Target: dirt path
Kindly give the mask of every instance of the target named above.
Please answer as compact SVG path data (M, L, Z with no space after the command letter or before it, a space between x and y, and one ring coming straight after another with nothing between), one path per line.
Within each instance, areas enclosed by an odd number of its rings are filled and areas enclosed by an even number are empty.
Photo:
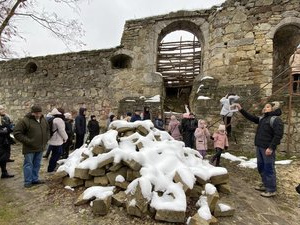
M144 216L142 219L128 216L124 209L116 207L111 208L109 214L103 217L97 217L92 214L89 205L75 207L73 204L79 194L82 192L83 188L78 188L73 192L64 188L60 183L51 179L51 175L45 173L48 161L43 159L43 163L41 171L41 178L46 180L46 184L33 187L29 189L24 189L23 184L22 166L23 158L21 151L20 146L13 146L13 158L17 161L8 164L8 171L17 175L11 179L0 179L0 225L22 224L52 225L101 224L120 224L124 225L129 224L171 224L169 223L160 223L155 221L148 216ZM233 192L227 196L223 195L222 198L227 200L235 205L236 209L235 216L228 218L220 218L220 225L238 224L241 225L251 224L258 225L262 224L291 225L299 224L300 218L300 210L297 206L300 202L300 198L294 190L296 183L300 181L300 161L295 161L291 165L277 166L278 180L278 196L271 199L262 198L257 191L253 190L255 183L258 178L256 170L239 168L235 164L222 159L230 174L230 184Z

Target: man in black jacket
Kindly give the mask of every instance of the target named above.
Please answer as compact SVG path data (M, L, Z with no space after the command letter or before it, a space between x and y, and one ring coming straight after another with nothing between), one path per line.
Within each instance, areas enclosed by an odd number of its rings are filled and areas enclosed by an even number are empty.
M75 149L79 148L83 145L84 141L84 137L86 132L86 118L85 116L86 112L86 108L81 107L79 110L79 113L75 119L75 126L76 140Z
M255 190L262 191L261 196L266 197L271 197L276 195L276 183L275 160L275 152L277 145L279 145L281 140L283 136L283 123L279 116L282 114L281 110L279 109L279 105L278 101L273 103L267 103L264 107L263 112L263 116L261 117L254 116L250 114L243 109L240 104L235 104L238 108L241 113L244 117L258 125L255 137L255 141L257 161L257 167L262 179L262 184L256 187Z

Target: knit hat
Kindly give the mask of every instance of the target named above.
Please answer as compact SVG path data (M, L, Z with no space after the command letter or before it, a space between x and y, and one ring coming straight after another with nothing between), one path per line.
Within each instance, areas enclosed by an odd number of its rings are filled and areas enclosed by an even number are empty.
M275 101L271 103L272 107L272 109L273 111L279 108L280 108L280 103L277 101Z
M50 115L54 115L52 116L57 115L61 115L61 113L56 109L58 108L54 108L50 113Z
M33 113L42 112L42 110L41 106L37 105L33 105L31 108L31 112Z
M64 113L65 118L68 119L72 119L72 117L71 113L70 113L66 112L68 113Z
M226 129L225 125L220 124L218 128L219 131L225 131Z
M2 105L0 105L0 110L3 110L4 108L4 106Z

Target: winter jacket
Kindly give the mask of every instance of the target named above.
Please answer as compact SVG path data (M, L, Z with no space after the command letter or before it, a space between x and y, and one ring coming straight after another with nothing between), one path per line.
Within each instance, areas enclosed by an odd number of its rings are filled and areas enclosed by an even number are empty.
M208 145L207 145L209 137L210 137L210 133L207 128L202 128L198 127L195 131L194 136L195 134L196 142L196 149L199 150L206 150L208 149Z
M99 134L100 130L100 128L99 124L97 120L90 120L88 123L87 128L88 126L88 130L90 134L90 140L94 139L92 138Z
M154 127L160 130L165 130L164 127L164 123L162 119L156 118L155 117L154 126Z
M224 116L231 117L233 116L233 112L231 112L230 108L231 102L233 102L239 99L240 97L236 95L231 95L229 96L227 97L229 98L223 97L220 101L221 105L222 103L222 108L220 114L220 115Z
M58 146L62 145L63 143L67 141L68 137L68 136L65 129L65 122L62 118L55 116L55 118L53 120L53 124L52 128L54 132L55 131L52 136L48 142L49 145Z
M180 131L180 122L177 120L170 120L170 122L168 126L168 130L173 138L176 140L182 140L182 137Z
M150 120L151 119L150 112L148 111L144 111L143 116L143 120Z
M84 110L85 111L87 110L84 108L80 108L79 110L79 114L75 119L75 132L77 135L84 136L86 132L86 118L84 114Z
M300 74L300 49L297 49L295 53L290 57L289 64L291 68L292 74Z
M10 146L13 142L12 137L11 139L10 134L12 131L12 122L11 122L9 117L5 115L1 115L0 122L0 163L5 162L9 159L9 156Z
M133 122L142 120L140 115L134 114L131 118L130 122Z
M50 137L49 126L46 120L43 116L40 118L40 122L38 122L34 116L30 113L29 113L22 119L17 123L14 129L14 134L15 138L23 144L22 153L24 154L31 153L40 152L44 150L48 140Z
M219 148L223 149L223 150L229 146L228 140L227 136L225 132L223 133L222 133L218 131L213 134L214 148Z
M266 149L269 148L273 150L275 150L277 145L279 145L283 135L284 128L283 123L279 116L282 114L282 113L280 109L275 109L277 110L265 113L264 113L263 117L258 117L250 114L243 109L239 110L243 116L249 120L257 124L259 124L258 125L255 136L255 146L261 147ZM273 125L271 127L270 120L272 116L276 116L276 120L275 118Z

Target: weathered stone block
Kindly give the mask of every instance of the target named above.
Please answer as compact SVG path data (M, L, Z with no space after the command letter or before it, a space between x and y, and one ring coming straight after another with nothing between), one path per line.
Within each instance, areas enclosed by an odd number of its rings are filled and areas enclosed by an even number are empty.
M125 167L120 168L118 171L112 172L110 172L106 174L107 178L108 178L109 184L114 185L115 185L116 181L115 180L118 175L123 175L121 176L126 177L127 172L127 168Z
M84 184L84 180L76 178L65 177L63 180L63 183L65 186L76 187L80 186Z
M123 182L115 182L115 186L120 187L122 189L126 190L129 184L129 182L125 181Z
M189 221L188 225L209 225L209 222L203 218L198 215L200 214L196 213Z
M108 185L109 182L107 177L105 176L101 176L103 177L94 177L94 183L97 184L101 184L99 185L104 186Z
M186 183L182 180L181 176L176 172L174 178L173 178L176 183L179 182L183 185L183 190L186 192L189 188Z
M140 125L140 127L139 125L136 129L137 132L144 136L148 135L149 132L148 131L146 128Z
M112 195L112 204L117 206L120 207L126 207L126 201L127 197L125 192L123 191L121 191L116 194Z
M218 192L226 194L230 194L231 192L231 188L229 184L219 184L221 185L216 185Z
M109 164L113 162L114 159L115 158L111 157L107 159L98 164L98 168L102 168Z
M114 172L115 171L119 170L123 165L120 161L119 163L113 163L113 164L109 169L109 170Z
M161 210L157 210L155 217L156 220L160 220L170 222L183 223L185 220L185 212L183 211L177 211Z
M207 194L206 193L207 198L207 202L209 206L211 212L213 212L217 203L219 199L219 195L218 192L215 192L215 193L211 195Z
M106 150L104 146L95 146L92 151L92 152L94 155L98 155L106 152Z
M103 199L97 199L93 201L92 208L92 212L96 215L106 215L108 212L110 208L111 204L111 196L110 196L106 198L102 200Z
M53 180L60 179L65 177L68 176L68 173L64 171L62 171L54 173L54 175L50 178Z
M211 177L210 180L212 184L216 185L220 184L224 184L229 183L229 175L228 173L226 174L214 176Z
M132 169L128 169L126 175L126 180L130 182L137 178L139 178L141 176L139 172L137 171L133 171Z
M233 216L235 212L235 209L229 205L225 203L220 202L219 201L216 205L214 212L214 216L218 217Z
M140 170L142 166L137 162L134 160L126 160L124 161L123 161L125 165L126 165L130 168L135 171L139 171Z
M85 204L89 202L90 201L94 200L95 199L94 195L92 198L88 199L83 199L84 195L83 192L77 199L74 204L77 206Z
M129 127L120 127L122 128L118 128L117 130L119 134L121 133L134 132L135 128Z
M203 190L204 190L202 186L198 185L194 184L196 185L194 185L192 190L188 189L186 193L186 195L192 198L199 198L201 195Z
M105 169L101 168L96 168L98 169L90 170L89 169L89 174L92 176L101 176L105 175Z
M86 188L98 185L99 184L94 183L94 179L90 179L92 180L85 180L85 186Z
M74 177L87 180L90 179L91 179L91 175L89 175L89 169L75 168L75 172Z
M140 210L135 204L135 200L133 198L131 201L127 201L126 204L126 210L129 215L131 215L135 216L140 217L142 216L142 212Z

